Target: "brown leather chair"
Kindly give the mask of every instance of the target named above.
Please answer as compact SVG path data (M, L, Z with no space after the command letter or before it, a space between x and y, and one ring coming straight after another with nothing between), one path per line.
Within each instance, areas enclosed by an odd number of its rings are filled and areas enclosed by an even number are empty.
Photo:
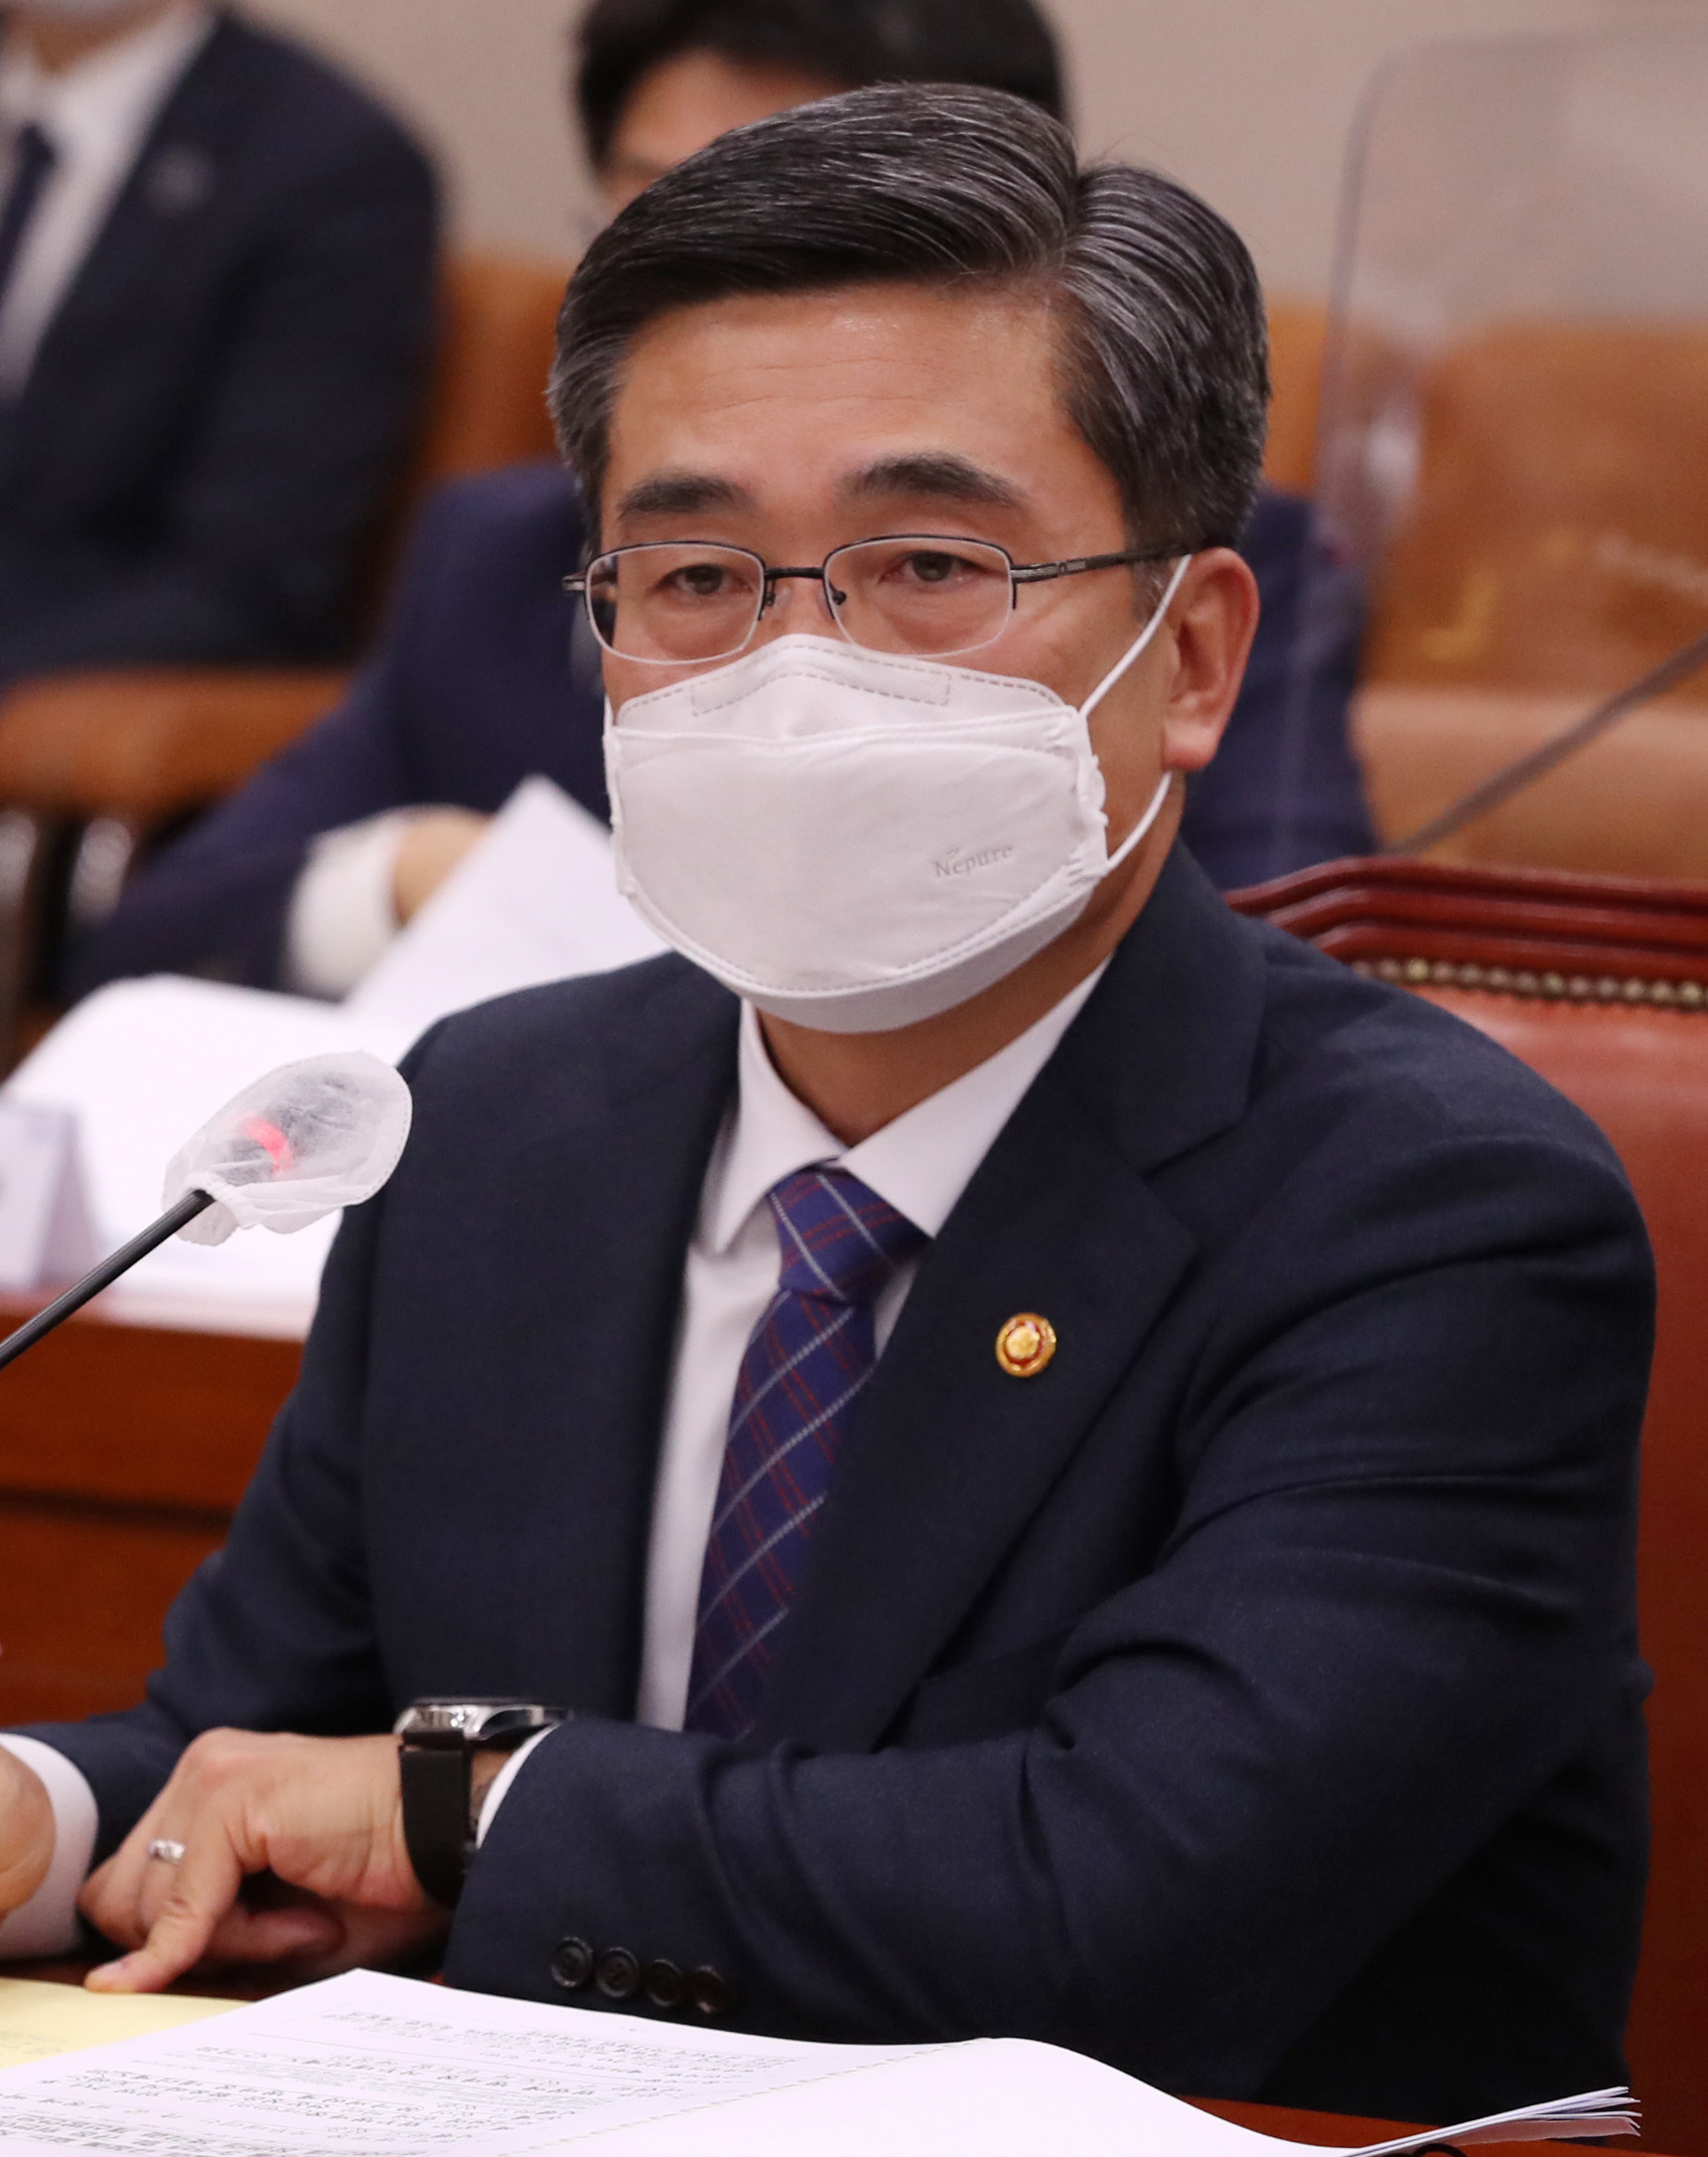
M1380 835L1391 845L1521 752L1708 628L1708 326L1511 322L1447 351L1414 385L1420 464L1407 508L1373 578L1371 621L1354 728ZM1705 675L1628 721L1510 804L1460 832L1436 858L1653 876L1708 876L1708 695Z
M1633 712L1550 773L1430 849L1429 858L1441 862L1506 864L1628 877L1708 880L1708 704L1676 696ZM1361 687L1353 707L1353 731L1377 831L1385 845L1399 843L1511 761L1583 718L1594 698L1563 693L1449 689L1377 680Z
M1271 485L1308 496L1312 491L1323 364L1329 316L1326 307L1311 302L1271 300L1268 307L1269 356L1272 395L1264 473Z
M1239 911L1267 918L1362 970L1406 985L1477 1025L1524 1060L1595 1118L1620 1153L1645 1215L1659 1269L1658 1330L1643 1447L1638 1588L1644 1653L1656 1677L1649 1709L1653 1830L1652 1873L1629 2050L1647 2142L1683 2157L1708 2157L1708 887L1380 860L1334 863L1233 897Z
M161 825L239 787L252 771L335 703L350 676L344 668L184 666L73 671L24 684L0 702L0 1072L16 1055L22 1008L33 987L44 916L63 884L72 919L94 920L110 909L140 842ZM492 255L471 255L449 264L443 299L444 325L436 375L415 453L400 483L369 572L368 618L375 617L413 512L430 488L450 478L554 453L544 391L567 268Z

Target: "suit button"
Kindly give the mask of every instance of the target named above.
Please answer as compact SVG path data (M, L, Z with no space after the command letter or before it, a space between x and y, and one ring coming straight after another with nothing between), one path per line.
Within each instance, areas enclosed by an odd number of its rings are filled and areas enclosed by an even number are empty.
M681 2006L687 1995L687 1979L679 1966L668 1959L658 1958L647 1963L642 1973L644 1995L649 2003L661 2009L672 2010Z
M571 1937L559 1942L551 1958L550 1969L554 1981L565 1990L583 1989L592 1978L595 1960L594 1950L587 1941Z
M619 1946L608 1949L599 1956L594 1971L595 1984L602 1994L615 2001L631 1998L640 1988L641 1971L639 1959L630 1949Z
M689 1992L694 2006L702 2016L716 2017L728 2014L733 2003L732 1989L723 1975L714 1966L702 1965L691 1972L687 1980Z

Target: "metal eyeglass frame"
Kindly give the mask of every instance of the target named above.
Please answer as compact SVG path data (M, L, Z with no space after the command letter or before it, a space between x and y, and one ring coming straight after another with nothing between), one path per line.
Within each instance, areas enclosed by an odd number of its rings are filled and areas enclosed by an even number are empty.
M743 643L709 657L713 659L731 658L744 651L776 598L777 585L784 580L817 581L826 595L827 609L840 634L857 648L882 648L862 647L842 623L836 607L847 596L836 592L829 578L830 567L838 556L868 545L899 542L977 547L1002 555L1008 569L1011 617L1017 604L1017 587L1118 566L1133 566L1174 559L1191 550L1178 545L1144 550L1126 550L1041 563L1018 564L1000 543L958 535L905 532L876 534L831 550L820 565L769 567L756 551L730 542L679 540L641 542L603 551L584 570L564 578L562 588L569 596L582 598L592 632L601 647L636 664L682 665L711 663L709 659L678 660L622 654L607 644L594 617L590 580L592 567L599 561L657 548L704 546L744 556L756 564L762 576L762 598ZM955 648L960 651L984 649L1005 632L1000 629L979 644ZM917 656L954 656L954 651Z

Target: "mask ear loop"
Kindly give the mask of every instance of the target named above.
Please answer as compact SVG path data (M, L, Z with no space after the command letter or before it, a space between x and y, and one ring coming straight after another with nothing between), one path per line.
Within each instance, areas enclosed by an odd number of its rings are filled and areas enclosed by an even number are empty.
M1194 557L1189 553L1181 558L1152 616L1141 633L1123 655L1095 687L1080 708L1081 717L1087 718L1148 647L1157 633Z
M1098 684L1079 710L1085 719L1144 652L1156 635L1194 557L1189 554L1181 558L1150 620L1134 643ZM1105 876L1126 860L1152 829L1167 800L1174 775L1165 771L1143 814L1113 853L1107 856Z

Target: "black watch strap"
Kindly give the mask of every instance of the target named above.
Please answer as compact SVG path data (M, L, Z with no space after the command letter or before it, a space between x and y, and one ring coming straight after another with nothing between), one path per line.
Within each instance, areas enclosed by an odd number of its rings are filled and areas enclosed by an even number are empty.
M404 1835L410 1862L423 1889L446 1907L456 1906L467 1874L469 1853L469 1806L472 1765L469 1751L462 1743L434 1744L417 1739L404 1744L398 1756Z
M473 1756L477 1750L507 1752L566 1720L568 1709L506 1698L419 1698L399 1715L393 1727L400 1740L399 1772L404 1839L411 1863L423 1890L448 1908L458 1903L471 1857L477 1826L470 1813Z

